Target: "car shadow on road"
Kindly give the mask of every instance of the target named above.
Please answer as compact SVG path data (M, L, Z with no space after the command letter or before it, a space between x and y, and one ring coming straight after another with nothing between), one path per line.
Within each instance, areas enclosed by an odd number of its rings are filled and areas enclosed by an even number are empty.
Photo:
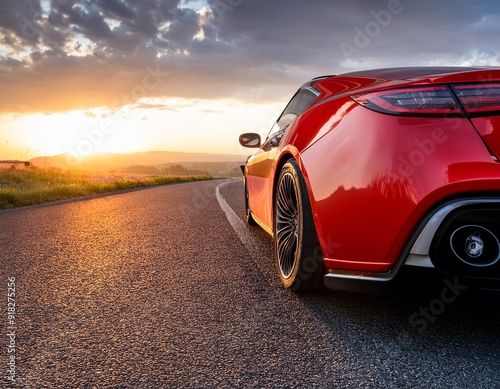
M420 273L416 272L412 274L405 274L390 292L366 294L346 292L330 291L320 294L302 294L299 298L312 315L320 321L324 329L330 336L344 339L353 354L371 356L380 362L381 354L385 358L393 361L410 358L415 365L429 363L434 357L453 358L454 366L476 366L480 361L484 365L476 368L476 372L497 369L500 365L498 361L498 350L500 346L500 292L467 286L458 279L436 275L424 279ZM450 368L450 374L459 374L454 369Z

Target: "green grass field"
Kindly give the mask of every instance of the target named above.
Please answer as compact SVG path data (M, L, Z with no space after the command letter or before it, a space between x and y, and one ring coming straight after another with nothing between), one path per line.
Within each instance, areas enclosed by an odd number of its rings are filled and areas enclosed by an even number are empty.
M103 193L136 188L182 182L205 180L211 180L211 176L164 176L113 174L100 174L84 173L54 169L42 169L34 167L23 169L14 169L0 170L0 209L3 209L36 204Z

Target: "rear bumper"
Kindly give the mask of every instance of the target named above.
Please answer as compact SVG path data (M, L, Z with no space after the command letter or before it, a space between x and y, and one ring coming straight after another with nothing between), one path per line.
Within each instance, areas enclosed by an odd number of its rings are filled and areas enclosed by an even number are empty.
M325 285L328 289L361 292L389 289L402 269L420 268L433 269L447 276L459 277L469 283L478 285L485 284L496 289L496 284L500 289L500 258L495 258L496 254L495 247L490 250L490 259L483 261L473 259L464 261L463 254L457 255L453 249L450 237L458 229L462 228L461 223L468 226L478 226L478 231L489 230L495 237L498 243L500 239L500 197L482 197L480 198L467 198L450 201L441 206L429 214L420 224L393 268L387 272L348 271L344 270L330 269L324 278ZM491 209L499 211L488 220L484 220L484 213ZM483 212L483 217L476 220L470 220L476 212ZM500 257L500 243L497 254Z

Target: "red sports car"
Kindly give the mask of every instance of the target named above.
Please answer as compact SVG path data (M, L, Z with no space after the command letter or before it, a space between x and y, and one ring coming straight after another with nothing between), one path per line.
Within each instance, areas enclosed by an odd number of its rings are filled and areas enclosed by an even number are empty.
M412 266L432 268L460 280L497 285L500 276L500 68L425 67L382 69L315 78L301 87L288 104L262 143L259 134L249 133L239 136L242 146L259 148L244 164L246 217L249 223L259 225L274 237L279 275L284 285L296 291L308 291L323 286L334 289L348 289L355 285L371 282L385 283L395 279L403 267Z

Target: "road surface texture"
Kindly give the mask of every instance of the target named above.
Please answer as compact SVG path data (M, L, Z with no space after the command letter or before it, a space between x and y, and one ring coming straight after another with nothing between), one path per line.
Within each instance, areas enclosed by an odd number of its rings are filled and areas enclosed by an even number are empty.
M4 296L1 318L1 381L3 387L36 388L338 388L491 388L500 387L500 315L498 294L467 289L452 279L428 285L421 292L409 291L382 296L332 292L316 295L295 295L281 287L274 269L272 240L258 228L246 226L241 219L243 212L243 186L241 180L179 184L86 199L0 212L1 281L0 291ZM15 284L15 316L8 320L8 278Z

